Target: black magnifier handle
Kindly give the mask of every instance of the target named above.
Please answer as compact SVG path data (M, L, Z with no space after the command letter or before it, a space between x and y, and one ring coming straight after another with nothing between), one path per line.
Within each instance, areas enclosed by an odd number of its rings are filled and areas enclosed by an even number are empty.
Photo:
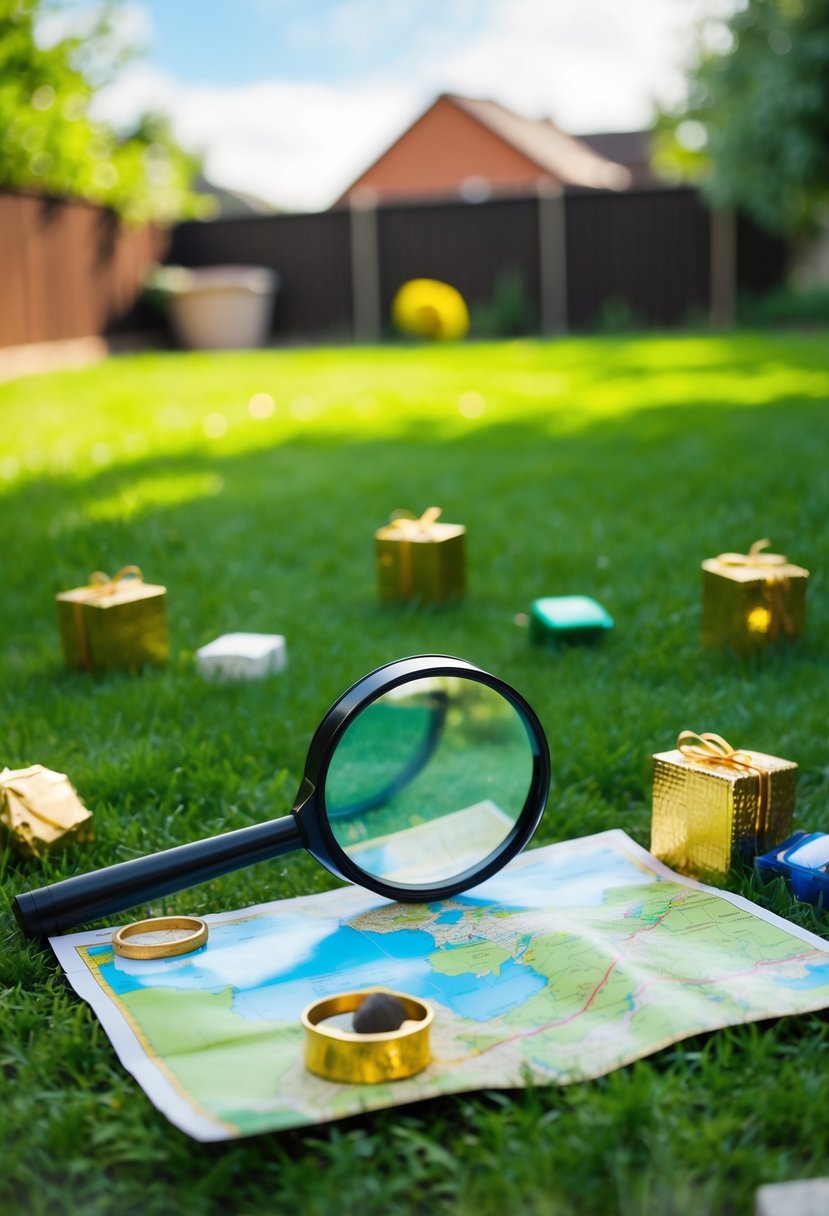
M142 858L137 858L19 895L12 904L18 924L29 936L46 937L85 922L108 916L212 879L259 861L269 860L301 847L303 842L294 814L282 818L179 846Z

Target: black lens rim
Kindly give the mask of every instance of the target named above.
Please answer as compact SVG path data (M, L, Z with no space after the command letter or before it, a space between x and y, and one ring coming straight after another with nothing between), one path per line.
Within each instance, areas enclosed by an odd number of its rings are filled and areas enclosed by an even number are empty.
M332 874L394 901L425 902L448 898L485 881L505 866L530 840L543 814L549 791L551 775L549 748L541 722L525 698L508 683L466 660L446 655L419 655L396 660L381 666L354 683L328 711L316 731L309 748L302 787L303 800L294 810L306 850ZM370 704L390 689L427 676L460 676L492 688L512 704L524 722L533 752L533 773L525 803L512 829L500 847L480 864L454 877L451 881L434 884L390 884L361 869L343 850L333 833L325 807L324 788L330 763L339 741L353 720Z

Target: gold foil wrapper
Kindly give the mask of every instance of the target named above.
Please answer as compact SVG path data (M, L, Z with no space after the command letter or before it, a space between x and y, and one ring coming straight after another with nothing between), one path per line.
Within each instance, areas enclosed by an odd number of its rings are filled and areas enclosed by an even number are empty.
M743 748L739 754L748 756L766 775L744 768L695 761L677 750L654 754L651 852L674 870L709 881L725 878L732 866L772 847L790 835L794 807L796 763ZM766 797L762 797L762 782L767 782Z
M71 670L103 671L116 670L136 671L146 664L161 665L167 661L169 654L169 639L165 607L166 588L125 577L104 587L93 585L59 593L57 599L60 634L67 667Z
M17 770L4 769L0 774L0 826L14 849L22 855L32 858L40 857L71 840L85 841L92 838L92 814L82 803L66 775L37 765Z
M433 522L419 534L411 533L392 524L379 528L375 534L376 557L380 598L385 602L417 600L428 603L441 603L462 598L466 591L465 530L463 525Z
M735 565L723 563L719 557L702 562L702 637L705 645L726 646L744 652L761 649L783 638L792 638L802 634L805 622L806 593L809 576L808 570L790 563L773 566L765 564L749 564Z

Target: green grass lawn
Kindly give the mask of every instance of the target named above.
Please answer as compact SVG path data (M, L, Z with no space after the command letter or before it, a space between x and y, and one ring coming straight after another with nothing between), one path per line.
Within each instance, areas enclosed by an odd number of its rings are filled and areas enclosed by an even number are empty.
M21 939L7 903L22 888L284 813L291 804L312 732L328 705L356 678L389 659L420 652L459 654L512 682L538 710L551 744L554 785L537 844L620 827L648 846L651 753L672 747L679 729L716 730L738 745L787 757L800 764L796 826L829 831L829 603L829 340L818 335L603 339L456 346L137 356L0 386L0 526L3 538L0 761L12 767L38 762L68 773L96 820L96 841L35 864L4 858L1 1208L9 1213L148 1214L506 1213L749 1214L758 1184L829 1173L829 1022L819 1014L696 1037L590 1084L449 1098L307 1131L202 1147L170 1127L121 1067L95 1019L63 983L50 950ZM787 649L742 662L699 646L700 560L762 537L812 571L807 635ZM167 587L173 657L167 669L97 679L63 672L53 595L130 562ZM468 528L470 596L455 609L382 608L376 597L372 534L393 508L435 505ZM155 909L202 913L324 889L332 880L310 857L296 856L235 874L165 901ZM538 653L513 619L537 596L574 592L596 596L618 622L599 646ZM284 632L290 653L287 672L255 685L205 686L193 669L193 650L224 631ZM791 902L779 882L763 889L747 871L732 887L827 937L826 914Z

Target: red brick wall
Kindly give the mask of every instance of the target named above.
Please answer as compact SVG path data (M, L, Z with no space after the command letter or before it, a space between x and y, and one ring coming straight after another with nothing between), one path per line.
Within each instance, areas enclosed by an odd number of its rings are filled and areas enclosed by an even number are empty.
M485 178L494 194L528 192L542 178L551 179L535 163L499 138L446 98L442 97L348 189L346 199L358 189L367 187L374 191L379 200L450 197L458 195L460 184L468 177Z

